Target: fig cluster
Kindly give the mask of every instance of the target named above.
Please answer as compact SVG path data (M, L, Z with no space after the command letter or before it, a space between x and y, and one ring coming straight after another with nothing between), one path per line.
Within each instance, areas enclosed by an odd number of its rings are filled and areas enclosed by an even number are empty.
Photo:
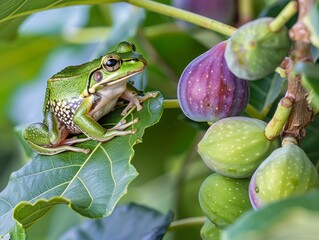
M319 182L318 171L303 150L297 145L290 143L280 146L278 136L269 140L266 136L265 131L267 123L256 119L245 117L228 117L220 120L210 126L201 140L198 144L198 153L206 164L214 173L206 178L202 184L199 191L199 202L203 212L212 223L220 227L224 227L232 223L244 212L252 207L258 209L266 204L297 195L302 194L318 187Z
M319 181L318 172L304 151L293 141L280 143L279 136L282 125L268 136L267 131L281 118L276 118L270 123L241 115L248 104L250 95L249 80L261 79L274 72L286 56L290 47L290 41L287 28L285 26L275 30L271 26L272 18L261 18L243 25L229 39L218 44L192 61L184 70L179 80L177 95L181 109L186 116L194 121L201 122L208 122L210 125L205 134L198 144L197 150L202 159L213 172L202 184L199 190L199 201L201 208L207 219L202 229L201 234L203 239L213 239L218 237L223 228L234 222L241 214L251 208L257 209L267 204L306 192L318 187Z

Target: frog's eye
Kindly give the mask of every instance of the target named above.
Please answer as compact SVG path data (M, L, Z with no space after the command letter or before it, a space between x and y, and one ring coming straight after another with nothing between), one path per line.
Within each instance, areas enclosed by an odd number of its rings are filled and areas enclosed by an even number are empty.
M119 56L114 54L110 54L110 55L105 56L102 61L102 67L107 71L111 72L115 71L119 69L121 65L121 60Z
M102 81L103 77L103 75L101 71L97 71L93 73L93 77L94 81L98 83L98 82Z

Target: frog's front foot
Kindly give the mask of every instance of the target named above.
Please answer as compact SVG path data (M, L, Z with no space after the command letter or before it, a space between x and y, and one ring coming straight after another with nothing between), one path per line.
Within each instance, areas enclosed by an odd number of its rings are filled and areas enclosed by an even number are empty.
M139 118L135 118L135 119L127 123L125 119L122 120L113 127L114 128L108 129L111 130L117 130L121 131L124 130L130 126L131 126L139 121ZM137 131L134 129L130 131L135 131L134 133Z
M143 108L141 104L142 103L148 99L150 98L154 98L159 94L156 92L148 92L147 94L146 92L144 96L140 96L135 94L129 95L131 96L125 96L128 97L124 99L127 99L129 101L128 105L125 107L121 114L122 116L126 115L129 110L133 107L136 106L137 111L139 111Z

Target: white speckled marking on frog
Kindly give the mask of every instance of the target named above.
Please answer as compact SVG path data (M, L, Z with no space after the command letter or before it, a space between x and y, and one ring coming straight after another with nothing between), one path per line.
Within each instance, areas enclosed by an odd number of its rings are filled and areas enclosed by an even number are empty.
M77 126L74 123L72 119L75 113L75 112L82 102L84 98L77 98L75 97L69 100L65 100L63 99L59 101L53 100L49 101L47 106L47 110L53 112L55 116L56 116L60 123L63 123L71 134L76 134L81 132Z

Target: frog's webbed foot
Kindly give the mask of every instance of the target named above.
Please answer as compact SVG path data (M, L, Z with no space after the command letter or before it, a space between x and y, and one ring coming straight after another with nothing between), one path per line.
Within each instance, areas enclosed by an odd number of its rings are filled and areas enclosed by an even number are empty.
M130 93L124 92L122 96L120 97L129 101L128 105L125 107L121 114L122 116L126 115L129 110L133 107L136 106L137 111L139 111L143 108L141 104L142 103L147 100L147 99L156 97L159 94L156 92L149 92L144 94L146 95L142 96L137 95L137 93L133 92L128 92Z

